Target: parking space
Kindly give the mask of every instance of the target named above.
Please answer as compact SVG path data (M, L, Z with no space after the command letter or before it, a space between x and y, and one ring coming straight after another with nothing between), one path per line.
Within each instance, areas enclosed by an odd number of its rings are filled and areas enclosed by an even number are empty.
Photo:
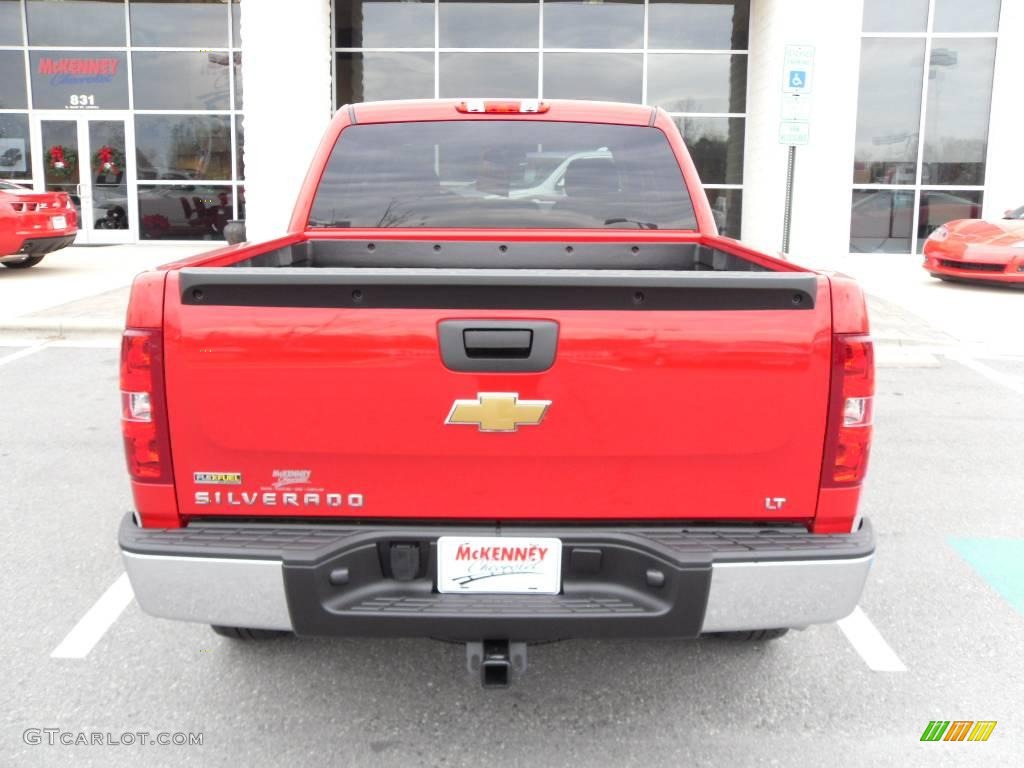
M860 608L907 671L874 672L838 625L815 627L769 643L646 641L572 641L531 647L528 674L508 691L483 691L465 671L463 647L439 642L287 639L260 644L233 644L203 627L149 618L130 600L83 659L54 658L52 654L122 573L115 541L117 522L132 503L122 464L117 417L117 350L65 342L61 347L0 346L0 362L26 352L0 368L0 458L8 481L0 489L0 513L7 545L0 569L6 617L1 676L11 684L18 706L7 708L1 752L7 765L133 765L144 755L150 765L303 764L334 754L344 764L408 765L555 764L678 765L795 764L814 764L856 752L858 763L997 765L1022 749L1024 734L1017 709L1024 680L1018 660L1024 648L1024 619L995 576L978 567L961 541L1020 542L1024 536L1018 501L1024 497L1024 473L1019 472L1024 405L1017 392L941 354L938 367L879 370L877 431L865 509L879 532L878 558ZM32 727L80 731L204 733L203 746L26 746L21 734ZM921 744L920 734L933 719L991 719L1000 723L986 744ZM1019 360L983 360L1011 377Z

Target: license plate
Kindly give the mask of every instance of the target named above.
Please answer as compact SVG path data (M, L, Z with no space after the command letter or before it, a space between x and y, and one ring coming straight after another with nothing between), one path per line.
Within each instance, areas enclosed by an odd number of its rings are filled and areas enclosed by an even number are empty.
M468 537L448 536L439 538L437 543L438 565L438 591L444 593L558 594L560 590L561 572L561 540L553 538L511 537Z
M53 216L51 219L51 225L53 229L65 229L67 226L67 220L65 216Z

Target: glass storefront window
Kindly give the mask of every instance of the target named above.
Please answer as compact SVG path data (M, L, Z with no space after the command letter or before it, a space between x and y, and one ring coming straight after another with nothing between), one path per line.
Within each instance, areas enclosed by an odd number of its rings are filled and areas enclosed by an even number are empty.
M892 39L866 38L862 42L853 183L915 184L916 177L925 41L920 39Z
M960 190L921 190L918 230L918 252L922 251L924 240L938 227L950 221L960 219L976 219L981 217L983 197L982 191Z
M225 110L230 108L229 74L228 70L229 54L225 52L137 52L132 53L133 67L133 86L136 109L183 110Z
M750 0L734 0L730 2L708 2L704 0L649 0L648 45L652 48L741 50L747 49L750 5Z
M900 190L880 189L876 190L854 190L851 211L850 252L863 252L910 253L914 213L913 209L915 194L913 190Z
M440 47L475 48L534 48L538 47L539 23L539 3L535 0L440 0L439 17Z
M27 109L27 99L25 83L25 71L24 56L22 51L13 51L5 50L0 52L0 109Z
M88 164L83 164L83 171L89 170L92 198L92 225L98 229L129 229L131 224L127 185L125 125L123 120L91 120L88 126L91 155Z
M744 141L745 120L741 118L711 117L676 117L675 121L683 136L702 182L706 184L741 184L743 175Z
M32 174L31 144L29 134L28 114L1 113L0 118L0 178L9 179L30 179Z
M712 188L705 190L719 234L738 239L740 235L742 216L742 189L726 189Z
M708 112L741 113L745 111L747 57L743 55L713 54L699 54L650 54L648 58L648 103L659 106L671 112Z
M960 33L975 33L994 32L998 30L1001 6L1001 0L971 0L967 3L960 0L936 0L933 25L935 32Z
M751 0L544 0L439 0L435 3L391 0L334 0L336 107L350 102L410 98L471 98L490 97L612 100L663 106L685 132L704 182L720 188L711 190L723 230L740 234L747 53L749 33ZM648 51L645 55L645 13Z
M44 188L48 191L64 191L70 195L76 207L80 206L78 191L81 175L81 162L89 160L80 156L76 121L55 121L45 120L41 124L41 131L43 158Z
M504 53L442 53L439 60L440 72L440 98L454 98L461 97L472 98L491 97L538 98L538 57L534 54Z
M225 0L191 0L175 2L164 0L131 0L129 6L131 46L197 47L223 48L228 46L228 15Z
M0 0L0 180L33 181L38 188L68 190L77 207L79 187L85 212L92 209L93 219L82 222L85 235L104 229L139 230L140 237L215 238L222 220L245 211L235 192L244 174L243 85L240 45L241 0ZM149 229L143 233L141 217L135 218L138 200L127 193L137 180L142 184ZM38 115L39 146L32 146L30 103L35 110L59 110L59 116ZM166 186L175 189L174 203L168 210ZM131 116L112 116L109 111L135 109ZM33 153L41 171L33 176Z
M932 46L923 152L922 184L944 185L948 184L981 186L984 182L989 120L996 44L994 39L936 39Z
M956 219L981 218L983 194L980 190L928 190L854 189L851 222L851 252L911 253L915 196L919 201L916 251L920 253L926 238L941 225Z
M19 0L0 0L0 45L24 45L22 31L22 18Z
M880 32L884 33L903 32L925 32L927 28L929 0L864 0L863 33Z
M211 115L135 115L137 171L139 180L228 180L232 179L230 120L229 116Z
M138 199L141 239L203 240L223 240L223 228L234 216L234 187L227 185L150 185L140 184L138 188Z
M404 0L336 0L334 8L335 46L341 48L380 47L399 48L434 47L434 0L422 0L411 2Z
M638 48L643 46L644 0L606 0L600 3L595 3L588 0L546 0L544 4L544 46L548 48Z
M106 51L32 50L30 54L31 83L34 109L128 109L128 79L125 52Z
M545 98L589 99L640 103L642 91L642 56L638 54L618 53L549 53L544 56L544 83L543 90Z
M29 44L47 46L109 46L122 47L126 46L124 0L27 0L27 20Z
M398 99L434 98L434 54L430 52L342 52L337 54L336 72L337 102L339 106L353 102Z
M1000 0L865 0L854 169L850 251L901 253L920 252L928 235L947 220L980 217L985 176ZM955 38L951 33L970 33L970 37ZM944 189L935 187L971 187L975 189Z

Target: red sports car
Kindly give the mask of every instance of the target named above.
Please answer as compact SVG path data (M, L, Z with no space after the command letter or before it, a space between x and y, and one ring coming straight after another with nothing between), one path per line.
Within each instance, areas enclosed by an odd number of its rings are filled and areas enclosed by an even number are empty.
M10 182L0 182L0 264L9 268L27 268L38 264L46 254L74 243L77 231L77 213L71 200L65 192L37 192Z
M995 222L973 219L951 221L935 230L926 241L924 248L924 266L932 276L951 281L997 283L1024 287L1024 206L1006 212L1003 219Z

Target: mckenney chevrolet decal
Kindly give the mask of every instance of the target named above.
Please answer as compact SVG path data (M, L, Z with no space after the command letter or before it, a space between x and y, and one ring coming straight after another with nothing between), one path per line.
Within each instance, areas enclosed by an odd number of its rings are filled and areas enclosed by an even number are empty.
M272 471L273 482L273 487L276 489L291 485L306 484L310 483L311 474L311 470L276 469Z

